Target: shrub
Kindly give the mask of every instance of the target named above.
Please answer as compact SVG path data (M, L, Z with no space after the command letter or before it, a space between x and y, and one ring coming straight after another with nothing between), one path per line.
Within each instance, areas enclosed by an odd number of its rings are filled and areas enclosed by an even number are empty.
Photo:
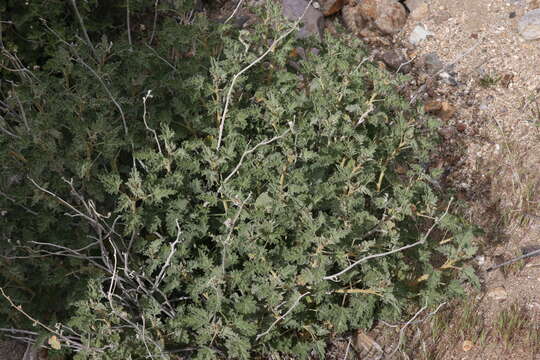
M451 202L439 200L425 171L437 124L402 99L396 89L403 81L371 64L358 41L327 37L319 53L304 60L291 57L295 47L311 48L314 42L286 37L263 58L240 76L235 76L264 53L269 42L291 27L278 16L278 10L272 5L260 14L262 21L249 33L209 22L204 16L174 18L160 15L153 44L147 45L152 29L138 31L131 45L122 34L110 41L104 31L94 53L83 40L72 43L58 38L55 52L42 69L22 79L9 91L1 124L6 135L0 140L2 265L0 280L7 297L38 319L63 347L79 351L75 358L121 359L188 354L194 358L252 358L256 354L289 353L303 358L313 351L323 356L327 336L361 327L366 329L379 319L396 320L410 312L417 304L432 305L461 292L459 282L473 275L467 266L457 276L452 270L474 253L472 228L448 212ZM0 310L2 322L19 324L25 317L5 304Z

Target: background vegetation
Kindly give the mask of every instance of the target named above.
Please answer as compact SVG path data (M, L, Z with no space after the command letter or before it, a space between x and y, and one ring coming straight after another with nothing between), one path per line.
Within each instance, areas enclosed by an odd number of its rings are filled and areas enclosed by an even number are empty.
M396 89L404 81L370 63L359 41L327 37L323 43L284 36L295 25L284 21L274 3L257 10L262 21L248 31L212 22L187 1L155 6L142 1L116 2L52 2L45 4L3 5L0 141L0 289L0 327L37 331L30 340L44 341L59 354L69 354L76 358L123 359L148 357L247 358L284 352L302 358L314 353L324 358L327 340L334 334L370 326L379 319L396 321L421 306L435 306L448 297L461 294L461 281L474 278L472 270L461 262L474 254L472 227L451 214L451 202L433 189L433 174L426 171L438 124L401 98ZM320 51L305 58L293 57L293 48L317 47Z

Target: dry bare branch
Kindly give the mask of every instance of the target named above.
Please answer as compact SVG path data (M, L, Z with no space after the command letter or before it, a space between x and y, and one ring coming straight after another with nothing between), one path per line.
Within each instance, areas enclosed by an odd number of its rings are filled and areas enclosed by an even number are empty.
M385 252L377 254L373 254L362 258L356 261L344 269L337 273L323 277L324 281L325 280L337 281L337 278L349 271L360 264L371 259L387 256L392 254L406 250L425 243L425 242L435 227L447 214L451 204L453 200L453 197L449 202L447 207L443 215L436 220L425 235L418 241L414 243L403 246L402 247Z
M224 22L225 24L229 22L236 14L242 4L244 0L239 0L233 12Z
M143 121L146 129L152 133L154 137L156 143L160 154L163 155L163 154L156 131L148 126L148 124L146 118L147 114L147 110L146 103L148 99L153 97L152 93L151 95L152 90L148 90L145 96L143 96Z
M151 45L153 41L155 35L157 23L157 18L158 14L157 11L159 0L156 0L154 4L154 13L153 26L150 38L148 42L148 45Z
M63 340L67 345L76 349L82 349L86 350L90 352L103 352L103 349L93 348L88 347L77 341L74 341L72 337L68 337L64 335L61 331L58 331L44 324L38 320L34 318L24 311L21 305L16 305L11 298L5 293L3 288L0 286L0 292L3 297L9 302L13 309L17 311L23 315L35 324L38 325L52 334Z
M309 292L305 292L307 293L302 294L298 297L290 308L282 315L277 318L270 326L267 330L262 333L257 335L256 337L256 341L257 341L262 337L268 334L271 330L277 323L285 318L288 314L292 312L292 311L299 303L302 298L311 293Z
M232 81L227 94L226 99L225 106L221 117L219 129L218 140L216 148L216 152L220 150L223 134L224 125L230 102L233 89L235 84L237 80L240 76L265 58L268 54L274 50L278 43L291 34L295 30L302 20L307 12L308 8L312 5L313 0L310 0L305 9L303 13L297 20L292 27L272 42L272 43L269 47L264 53L251 63L245 67L233 77Z
M392 357L399 349L403 341L403 338L404 332L409 325L427 308L427 306L423 306L410 320L406 322L402 328L400 330L398 343L392 352L388 357L388 358L392 358Z
M254 152L258 147L269 144L277 140L282 138L288 133L292 130L288 129L280 135L263 141L254 146L254 147L250 149L245 151L242 155L238 164L224 180L223 183L224 184L238 171L242 164L246 156Z
M173 256L176 251L176 245L179 243L182 232L180 226L178 222L178 219L176 219L177 235L175 240L171 245L171 249L169 255L168 255L166 260L155 281L153 286L152 291L156 290L159 286L165 275L165 271L170 265L171 260Z
M133 51L132 44L131 30L130 15L130 1L128 0L126 0L126 22L128 39L129 47L129 51L131 52Z
M87 44L91 50L96 60L98 59L98 57L94 47L89 37L83 20L79 12L76 2L76 0L71 0L71 3L78 21L84 36L85 40Z

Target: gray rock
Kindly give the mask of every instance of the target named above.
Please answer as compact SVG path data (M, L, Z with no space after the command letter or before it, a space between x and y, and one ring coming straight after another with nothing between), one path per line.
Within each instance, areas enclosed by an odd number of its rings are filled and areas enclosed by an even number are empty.
M398 70L402 73L408 73L411 69L411 65L406 57L402 53L395 49L389 49L391 50L386 50L379 54L377 54L377 58L383 62L389 69L394 70Z
M424 25L417 25L413 30L409 36L409 42L414 45L416 45L423 41L429 36L433 36L434 34L426 29Z
M444 65L444 64L440 59L436 53L432 52L433 53L429 53L424 56L424 63L425 69L429 74L433 74L438 72L443 69Z
M518 30L521 36L526 40L533 40L540 39L540 9L536 9L527 12L521 18L518 23Z
M314 35L322 39L324 24L324 17L321 11L309 6L301 22L303 24L297 34L297 38L305 38ZM286 18L292 21L296 21L301 17L309 3L307 0L282 0L283 14Z

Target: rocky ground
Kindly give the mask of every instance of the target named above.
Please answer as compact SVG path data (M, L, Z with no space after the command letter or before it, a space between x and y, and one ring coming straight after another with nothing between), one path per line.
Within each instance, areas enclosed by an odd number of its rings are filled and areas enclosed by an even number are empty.
M476 264L482 283L482 292L472 291L468 303L447 304L436 314L418 314L421 323L410 324L404 331L404 324L381 324L368 333L360 332L340 343L345 352L349 343L358 351L358 358L463 359L540 359L540 259L532 257L488 271L499 264L540 249L540 2L519 0L408 0L404 2L406 12L397 10L402 5L396 0L362 0L344 5L341 16L326 21L342 21L349 30L369 42L376 58L392 71L409 72L413 76L405 95L423 103L426 111L432 112L445 123L440 134L445 140L434 166L444 169L441 183L459 189L458 196L467 206L466 212L471 221L481 225L486 231L485 236L478 239L481 250ZM323 13L340 1L322 1Z

